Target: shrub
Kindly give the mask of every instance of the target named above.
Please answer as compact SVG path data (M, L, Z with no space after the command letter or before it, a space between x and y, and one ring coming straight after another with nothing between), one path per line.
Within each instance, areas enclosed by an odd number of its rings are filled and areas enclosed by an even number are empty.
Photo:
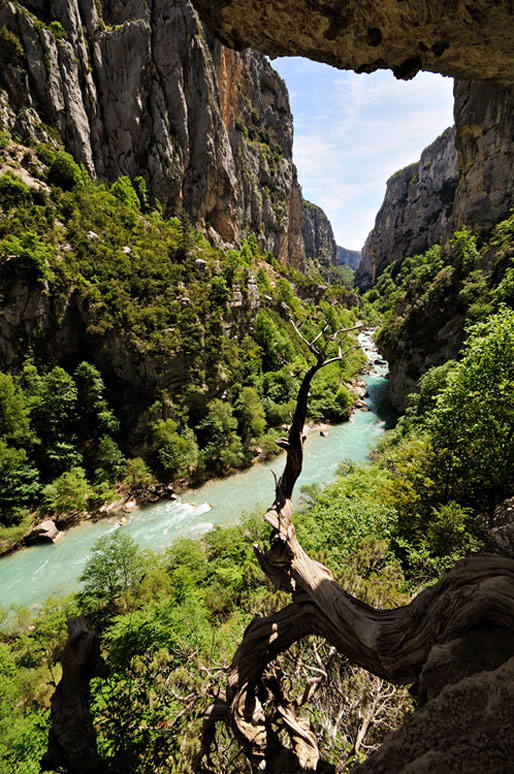
M21 66L25 60L25 52L21 42L18 36L4 25L0 27L0 60L4 65L9 65Z
M64 151L58 151L54 159L51 164L48 174L48 181L60 187L64 190L71 190L77 186L82 185L85 181L84 179L85 175L83 171L70 154Z
M18 176L10 172L7 172L0 176L0 200L8 206L17 206L26 203L30 200L30 189Z
M139 211L140 207L140 200L130 179L126 176L122 176L111 186L111 191L115 197L128 206Z
M81 467L76 467L64 473L50 484L44 487L43 492L43 511L61 514L76 510L82 511L86 510L89 498L93 495L93 491L87 480L85 471Z
M143 573L143 562L135 542L128 534L119 529L114 532L99 539L92 548L91 555L79 580L83 583L83 590L79 596L81 603L88 609L94 610L101 606L113 603L116 599L129 590L140 580Z

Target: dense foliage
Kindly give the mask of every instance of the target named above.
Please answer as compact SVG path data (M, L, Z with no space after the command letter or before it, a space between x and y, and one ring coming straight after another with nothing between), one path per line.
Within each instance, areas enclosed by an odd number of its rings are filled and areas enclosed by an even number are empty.
M341 298L352 296L342 287L324 288L317 277L280 266L272 255L261 256L253 233L240 250L216 251L190 224L185 212L179 218L163 219L158 202L150 202L144 178L122 177L112 185L90 181L84 169L59 147L47 144L26 148L5 135L1 156L5 171L0 176L0 276L4 303L16 320L19 292L40 305L41 325L21 318L7 332L12 344L2 354L0 382L0 525L8 539L26 531L27 508L39 505L42 512L55 515L95 507L113 496L117 485L136 487L149 480L150 471L162 481L198 480L249 464L258 452L272 455L277 430L286 422L309 353L290 325L291 315L307 334L327 322L331 330L354 323L356 314L340 305ZM342 366L335 365L313 386L312 419L340 421L349 417L352 399L343 382L359 369L361 354L352 352ZM317 307L300 300L298 294L320 298Z
M223 687L226 667L251 617L268 614L285 602L261 573L253 554L252 543L265 541L268 528L257 515L247 518L240 526L213 529L200 540L180 539L163 556L140 552L121 528L96 544L82 577L83 589L73 600L49 602L35 621L22 611L5 623L1 646L2 716L7 742L1 750L0 771L8 772L22 760L27 772L37 771L37 759L45 747L48 718L48 668L59 679L58 653L65 639L64 617L81 611L101 635L111 676L93 681L93 711L101 753L115 772L188 771L197 744L203 706ZM504 309L473 328L460 359L426 373L404 419L384 439L369 465L342 464L337 481L322 491L312 486L303 493L308 506L294 517L301 544L311 555L328 565L347 590L373 606L398 606L460 558L484 546L477 516L489 501L513 490L510 436L514 427L513 394L514 311ZM300 701L313 669L323 677L307 708L325 755L342 773L379 743L382 735L399 723L411 707L407 694L336 657L321 641L314 639L298 645L277 664L289 675L288 692ZM235 745L221 731L213 763L215 771L247 771ZM243 417L256 396L248 391L234 413ZM492 402L473 392L473 385L500 395L502 399ZM24 427L23 412L17 412L19 426Z
M424 253L408 257L390 265L382 272L375 286L364 296L382 316L382 328L378 341L383 349L393 353L402 342L429 355L444 343L437 334L449 323L452 327L452 337L464 339L466 326L485 319L503 305L514 307L514 214L489 231L472 233L465 227L456 232L448 251L436 244Z
M85 352L60 359L44 332L20 327L13 357L0 374L0 517L3 525L26 525L26 510L37 502L41 513L58 514L104 502L121 482L132 491L146 486L153 472L165 480L197 479L247 464L257 452L271 453L276 429L287 423L308 353L290 325L291 314L309 339L327 322L330 330L353 323L356 314L333 303L349 297L343 284L324 293L315 308L299 298L319 298L320 280L279 266L274 256L261 256L253 235L240 250L217 251L192 229L185 215L164 221L157 202L150 203L144 180L122 178L111 186L89 181L82 168L60 149L44 145L26 150L23 164L33 181L29 186L13 168L0 176L0 271L42 294L63 323L71 299L80 319ZM464 346L459 358L425 373L404 417L376 450L370 465L343 464L336 482L322 491L312 486L303 495L308 506L294 518L302 547L327 565L348 591L377 608L400 605L462 557L484 547L483 516L512 491L514 463L514 276L512 245L514 221L511 217L487 235L458 231L448 255L438 246L388 268L366 297L368 316L385 318L380 340L390 350L406 338L435 347L435 334L456 312L462 319ZM227 666L252 616L268 614L285 602L261 573L251 547L268 536L260 517L251 516L235 527L214 529L199 540L181 539L162 556L139 551L122 527L96 544L83 573L81 593L64 600L49 600L37 617L22 609L4 616L0 641L0 772L38 772L48 733L50 695L60 676L59 658L66 636L65 619L81 613L99 633L111 674L92 683L92 710L101 753L113 772L153 773L190 771L205 705L223 689ZM289 675L288 693L299 703L313 674L320 680L308 708L324 756L346 772L410 711L409 695L347 663L315 638L293 648L277 665ZM359 368L359 355L353 355L319 374L310 391L310 418L338 420L347 416L351 399L343 382ZM249 769L233 743L220 732L212 763L215 771L243 773ZM12 161L15 144L6 136L1 148ZM128 405L122 364L134 389Z

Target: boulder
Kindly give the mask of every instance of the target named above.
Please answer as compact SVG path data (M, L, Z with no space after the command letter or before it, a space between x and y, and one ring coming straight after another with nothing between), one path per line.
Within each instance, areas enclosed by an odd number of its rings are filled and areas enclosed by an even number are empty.
M24 540L25 544L45 543L49 542L54 543L63 535L63 532L59 531L54 521L49 519L41 522L33 527Z

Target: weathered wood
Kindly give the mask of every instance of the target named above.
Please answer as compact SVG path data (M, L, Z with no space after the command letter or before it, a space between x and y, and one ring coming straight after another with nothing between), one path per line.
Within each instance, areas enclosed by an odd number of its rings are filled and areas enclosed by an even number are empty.
M51 724L47 751L39 762L43 771L65 770L71 774L105 774L106 768L98 754L96 742L96 734L90 714L90 682L93 677L106 677L107 667L100 654L100 642L97 634L88 629L83 618L72 618L67 621L68 637L61 659L63 672L62 677L51 699Z
M460 561L448 575L413 599L409 605L391 610L377 610L351 596L334 579L329 569L308 556L297 539L293 521L292 492L302 467L304 437L303 432L310 384L316 372L326 364L325 354L330 338L320 351L313 346L319 337L307 343L317 361L307 372L300 388L295 412L287 439L278 442L288 452L284 472L276 482L275 500L263 518L274 527L268 551L255 546L257 558L268 578L280 589L292 593L293 603L272 616L254 620L247 630L233 660L228 681L226 719L256 770L272 772L279 757L284 772L331 770L320 759L315 737L306 720L297 718L293 706L276 689L271 693L275 712L264 710L263 699L269 695L262 677L268 664L295 642L310 634L321 635L353 662L380 677L397 684L413 683L418 679L432 652L444 645L463 641L475 632L503 632L497 647L497 658L489 651L482 656L475 654L470 670L497 667L514 653L514 560L491 555L477 556ZM272 726L277 717L281 718L291 739L292 749L282 747Z

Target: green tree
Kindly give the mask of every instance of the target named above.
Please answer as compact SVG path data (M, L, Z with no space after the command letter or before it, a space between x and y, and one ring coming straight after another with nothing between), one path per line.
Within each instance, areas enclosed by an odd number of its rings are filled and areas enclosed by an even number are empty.
M20 384L25 393L30 411L31 423L41 441L41 445L38 452L38 466L45 474L54 476L75 466L80 466L82 459L76 447L76 437L74 431L76 425L78 392L74 379L61 366L56 366L46 374L40 375L34 366L26 366L20 377Z
M86 609L94 610L112 603L119 597L135 586L140 580L144 571L144 564L135 541L123 529L118 529L109 535L101 537L92 548L91 555L80 578L83 588L79 596L80 601Z
M194 230L188 213L182 208L179 215L179 219L181 231L180 242L179 257L184 261L190 257L194 244Z
M96 456L96 463L97 467L95 471L98 480L106 480L112 483L118 478L125 465L125 458L114 438L104 434L99 440Z
M50 279L52 275L49 266L49 262L54 252L53 248L44 242L38 234L32 230L28 230L20 236L14 235L8 236L0 242L0 255L8 256L11 261L17 266L22 269L34 272L37 277L41 279Z
M0 372L0 437L7 438L11 441L26 442L32 435L29 423L29 411L24 394L20 387L15 384L11 376Z
M231 468L239 467L244 461L243 447L239 436L236 431L237 427L237 419L233 415L231 405L219 399L215 399L208 404L207 415L196 428L200 443L203 458L207 466L212 468L217 472L225 472Z
M258 248L258 244L256 236L254 232L252 232L249 236L247 240L248 248L249 246L252 256L257 257L259 252Z
M112 194L130 208L140 211L140 199L130 179L126 176L121 176L111 187Z
M145 179L141 176L134 177L133 186L136 192L139 200L139 205L142 212L145 213L149 212L151 208L150 205L150 199L147 185Z
M210 299L216 304L224 307L231 297L231 292L224 277L221 275L214 275L211 281Z
M169 476L184 476L193 471L196 467L198 459L198 448L193 431L189 428L179 435L177 423L172 418L158 420L153 427L153 439L156 450L157 459L160 466Z
M0 176L0 201L5 205L12 207L28 203L30 200L31 192L28 186L16 175L10 172L6 172Z
M71 155L62 150L57 152L48 172L48 178L49 182L58 186L65 190L71 190L78 186L83 185L87 178L87 175L75 161Z
M256 389L252 387L243 387L240 393L235 407L235 411L238 421L239 432L243 440L244 445L248 446L252 438L256 438L262 435L266 426L266 422L263 405Z
M87 507L88 501L93 494L93 491L87 480L85 471L79 467L75 467L70 470L65 472L58 478L51 483L44 487L42 492L43 500L43 508L46 512L53 513L66 513L75 510L84 511Z
M11 526L19 523L25 512L26 506L31 503L40 491L39 474L37 470L30 462L25 450L11 447L4 438L0 438L0 523L6 526Z
M131 458L126 461L124 482L133 490L137 490L145 487L151 480L151 474L146 464L142 458L137 457L135 458Z
M503 308L499 313L472 327L463 351L463 358L449 373L446 386L437 399L435 408L428 422L434 448L442 461L446 497L454 497L457 492L470 497L482 496L494 489L507 492L514 483L514 310Z

